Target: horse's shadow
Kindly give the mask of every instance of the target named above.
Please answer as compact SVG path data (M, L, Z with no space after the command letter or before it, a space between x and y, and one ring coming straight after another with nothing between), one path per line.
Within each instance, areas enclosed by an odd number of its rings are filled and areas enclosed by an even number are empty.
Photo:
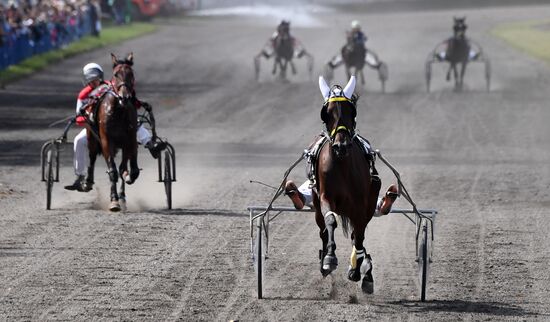
M240 213L236 211L221 209L203 209L181 208L175 208L170 210L164 209L156 209L146 210L147 213L163 215L178 216L203 216L208 215L212 216L233 217L248 217L248 214Z
M482 313L500 316L536 316L540 314L528 311L516 305L498 302L477 301L457 300L436 300L421 302L414 300L400 300L398 301L388 302L390 304L404 307L412 311L419 312L434 312L467 313Z

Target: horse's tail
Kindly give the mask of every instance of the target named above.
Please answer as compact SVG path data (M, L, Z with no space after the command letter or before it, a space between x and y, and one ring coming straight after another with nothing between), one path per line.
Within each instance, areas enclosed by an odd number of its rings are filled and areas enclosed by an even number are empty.
M350 223L350 219L347 217L339 215L340 220L342 228L343 233L346 238L348 237L348 232Z

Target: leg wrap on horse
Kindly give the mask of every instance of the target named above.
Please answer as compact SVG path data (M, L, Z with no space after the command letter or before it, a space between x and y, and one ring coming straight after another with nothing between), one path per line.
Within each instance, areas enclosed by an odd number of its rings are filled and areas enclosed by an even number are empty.
M348 279L356 282L360 280L361 278L361 269L366 253L365 249L356 250L354 245L350 258L350 265L348 271Z
M336 215L337 214L331 211L328 211L324 216L325 220L325 224L328 226L329 225L334 225L334 228L338 227L337 226Z
M117 183L118 181L118 172L115 168L111 169L107 172L109 176L111 182Z

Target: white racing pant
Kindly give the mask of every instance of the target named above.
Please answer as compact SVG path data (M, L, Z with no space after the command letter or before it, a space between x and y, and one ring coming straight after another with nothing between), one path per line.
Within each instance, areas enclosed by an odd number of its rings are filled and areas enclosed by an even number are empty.
M311 208L313 207L312 189L309 188L309 180L306 180L303 184L298 187L298 191L304 196L305 201L305 205ZM378 197L377 204L375 210L374 216L377 217L381 216L380 209L382 205L382 198Z
M87 141L86 129L84 129L74 138L74 164L75 174L78 176L85 176L87 172L87 168L89 163L89 157ZM136 137L139 144L145 145L151 140L152 136L150 132L142 125L138 128Z

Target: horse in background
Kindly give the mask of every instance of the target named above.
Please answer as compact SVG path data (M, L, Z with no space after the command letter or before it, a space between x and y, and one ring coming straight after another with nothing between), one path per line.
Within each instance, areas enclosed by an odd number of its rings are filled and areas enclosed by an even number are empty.
M453 37L449 38L446 42L447 47L443 58L450 63L445 80L450 81L452 70L455 82L455 89L460 90L463 88L463 80L467 64L470 59L470 53L471 49L470 44L465 35L467 27L465 23L466 17L458 18L454 16L453 33ZM461 64L460 74L457 68L457 64Z
M367 225L374 214L381 182L374 174L374 164L366 158L364 151L355 138L355 130L356 104L357 98L354 94L356 80L355 76L351 76L349 81L343 90L340 86L329 87L323 77L319 77L319 86L325 102L321 112L321 118L326 126L326 134L328 138L325 143L320 149L315 168L316 185L313 190L313 200L315 211L315 217L322 241L322 248L320 252L321 272L324 277L336 269L338 262L335 252L336 248L334 233L337 226L336 217L340 216L343 230L346 237L351 226L351 238L353 245L348 273L348 279L355 281L360 281L363 275L362 290L367 293L373 293L372 263L363 245Z
M109 211L121 211L120 199L125 200L125 183L132 184L138 177L140 172L137 161L137 145L136 133L138 124L137 119L137 111L131 102L134 91L133 55L131 52L125 59L119 59L112 53L113 75L111 82L112 89L105 94L100 101L93 130L88 132L88 143L90 162L88 170L88 179L93 181L95 161L98 154L102 154L107 164L109 178L111 183L111 191L110 195L111 201ZM115 157L119 150L122 150L122 158L117 172ZM117 189L119 175L122 180L119 196ZM94 137L92 133L97 133L98 138ZM130 165L130 171L128 174L128 161Z

